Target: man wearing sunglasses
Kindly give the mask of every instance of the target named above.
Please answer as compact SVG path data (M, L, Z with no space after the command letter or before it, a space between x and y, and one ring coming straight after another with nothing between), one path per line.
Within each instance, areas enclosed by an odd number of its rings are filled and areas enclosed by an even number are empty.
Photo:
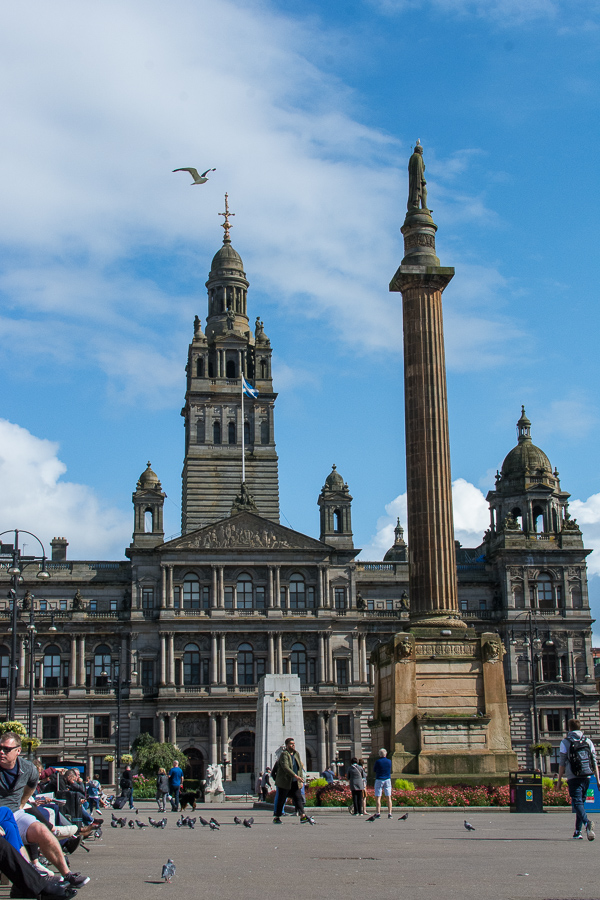
M81 887L89 882L90 878L79 873L70 872L59 843L48 827L33 816L27 813L23 808L34 792L38 781L38 770L32 762L21 757L21 737L13 732L6 732L0 736L0 806L7 807L13 811L23 843L37 844L46 858L54 865L62 877L64 882L76 888Z

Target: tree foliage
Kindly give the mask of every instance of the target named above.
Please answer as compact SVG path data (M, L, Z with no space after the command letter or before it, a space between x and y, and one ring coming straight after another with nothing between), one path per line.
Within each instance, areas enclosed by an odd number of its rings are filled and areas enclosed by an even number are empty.
M175 760L182 760L183 756L181 749L170 742L161 743L156 741L148 734L140 734L133 743L134 765L140 773L148 777L155 776L159 767L164 767L167 771L172 767Z

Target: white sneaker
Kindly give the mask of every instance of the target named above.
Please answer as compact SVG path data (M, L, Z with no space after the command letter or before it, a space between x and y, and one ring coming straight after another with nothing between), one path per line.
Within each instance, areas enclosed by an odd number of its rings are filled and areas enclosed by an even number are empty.
M34 867L39 874L43 876L53 876L56 874L45 866L37 859L32 862Z
M53 830L54 835L59 839L64 839L72 836L78 832L78 826L74 825L60 825L54 827Z

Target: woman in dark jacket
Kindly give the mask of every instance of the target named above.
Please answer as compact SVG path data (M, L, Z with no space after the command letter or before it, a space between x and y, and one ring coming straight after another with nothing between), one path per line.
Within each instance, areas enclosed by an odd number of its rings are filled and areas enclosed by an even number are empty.
M157 778L156 799L159 812L166 812L166 802L169 791L168 777L165 769L161 767L158 771Z
M346 775L352 793L353 807L352 815L363 816L363 793L365 786L365 772L362 766L358 762L358 758L352 758L350 767L348 769Z
M129 802L129 809L134 809L133 796L133 778L130 766L127 765L121 776L120 782L120 786L122 794L121 795L127 798Z

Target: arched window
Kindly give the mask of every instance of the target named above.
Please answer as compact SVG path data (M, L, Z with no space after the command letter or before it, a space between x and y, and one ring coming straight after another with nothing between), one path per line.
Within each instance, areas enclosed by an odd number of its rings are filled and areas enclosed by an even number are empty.
M184 649L184 686L200 685L201 681L200 652L197 644L188 644Z
M539 609L548 610L553 609L555 605L554 603L552 579L547 573L542 573L538 576L537 583L537 604Z
M534 532L544 532L544 528L543 511L542 507L535 505L532 510L533 526Z
M289 604L291 609L302 609L306 608L306 596L305 583L303 577L297 574L293 574L290 579L289 590Z
M190 573L184 577L183 590L183 609L200 609L200 583L198 577L194 574Z
M205 441L205 424L204 419L199 418L196 422L196 442L202 445Z
M542 653L542 672L544 681L556 681L558 678L558 665L556 651L553 649L544 649Z
M268 368L266 360L263 357L260 362L260 366L261 378L265 380L268 376Z
M107 687L107 681L106 674L110 680L112 675L111 668L111 650L107 645L101 644L96 648L94 656L94 678L96 687ZM102 678L102 672L106 673Z
M229 422L228 427L228 441L229 445L236 445L236 426L234 422Z
M238 648L238 685L254 685L254 659L252 646L248 643L241 643Z
M147 508L144 513L144 533L153 533L153 512L151 508Z
M251 442L251 440L250 425L248 421L244 421L244 437L245 445L248 446Z
M307 684L307 656L304 644L297 642L292 645L292 651L290 656L291 666L291 673L298 675L302 684Z
M9 650L4 646L0 646L0 688L5 689L9 687L10 659Z
M219 421L215 421L213 425L213 443L216 445L221 444L221 425Z
M234 379L237 377L236 370L236 365L235 361L231 360L227 360L226 367L226 377L229 379Z
M196 376L200 378L204 377L204 360L202 357L198 357L196 361Z
M334 518L334 531L337 533L342 533L343 529L342 522L342 515L340 510L336 509L333 514Z
M44 673L44 687L49 688L60 688L61 663L60 648L55 645L50 645L45 649L43 661Z
M253 605L253 586L251 576L244 574L238 578L236 589L237 609L251 609Z
M522 530L523 528L522 513L520 507L516 507L511 510L511 515L518 523Z

